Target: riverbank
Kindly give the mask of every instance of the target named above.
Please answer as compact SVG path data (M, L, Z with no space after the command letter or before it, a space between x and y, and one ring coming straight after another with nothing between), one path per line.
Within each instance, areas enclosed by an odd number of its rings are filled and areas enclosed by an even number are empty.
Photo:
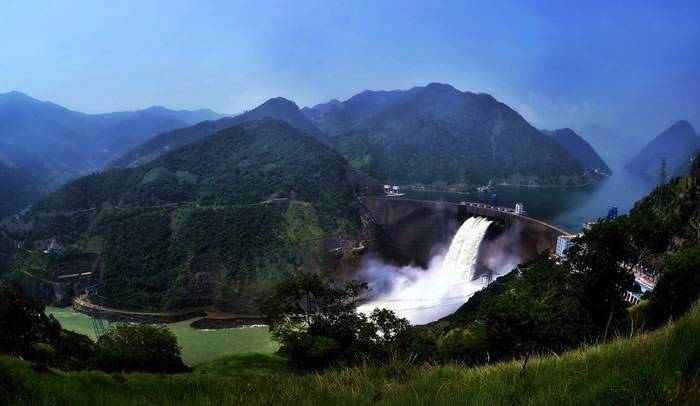
M255 352L260 353L271 354L277 351L279 344L273 340L266 326L255 325L251 326L241 326L233 328L199 329L190 326L201 319L195 318L165 324L176 336L181 347L183 359L187 365L192 366L224 356ZM76 311L69 307L65 308L47 307L46 313L55 317L65 329L86 335L96 341L95 334L90 316ZM106 321L107 326L112 322Z
M244 326L259 325L264 324L262 315L246 315L231 313L209 311L201 308L187 309L172 311L155 312L128 310L108 307L92 303L86 294L72 298L72 308L76 311L92 317L113 322L135 322L155 324L164 324L175 323L187 320L198 319L191 323L191 327L197 329L225 329Z

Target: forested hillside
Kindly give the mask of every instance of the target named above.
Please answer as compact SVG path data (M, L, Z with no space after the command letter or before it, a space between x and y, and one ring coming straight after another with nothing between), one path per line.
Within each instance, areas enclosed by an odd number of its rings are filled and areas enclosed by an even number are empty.
M565 149L573 156L574 156L585 169L592 172L597 170L608 174L611 172L610 169L593 147L581 137L572 130L568 128L545 132L551 136Z
M134 148L113 162L112 167L127 167L140 165L151 160L168 151L208 136L222 129L247 122L267 118L283 120L293 127L314 136L319 136L319 131L301 112L295 102L279 97L269 100L254 109L233 117L223 118L215 121L203 122L194 126L163 133L144 143Z
M13 166L0 159L0 219L4 218L28 206L32 203L40 198L47 190L39 180L26 171Z
M34 206L24 220L32 225L26 239L36 243L55 238L72 250L99 253L103 269L98 288L106 303L116 307L160 309L210 305L243 312L255 312L257 299L287 273L302 266L304 247L311 241L326 236L356 233L360 227L359 211L348 175L348 165L340 155L325 145L280 121L263 120L232 127L166 154L142 166L90 175L69 183Z
M18 92L0 94L0 160L9 167L18 170L18 177L3 184L4 189L13 195L0 212L0 216L11 214L16 209L35 201L45 193L58 187L70 179L100 169L108 162L130 148L163 131L190 125L201 120L221 117L211 110L179 111L171 110L161 107L153 107L143 110L98 114L87 114L70 110L53 103L40 101ZM27 179L26 187L13 187L21 179Z
M462 92L448 85L433 83L423 87L418 87L405 91L381 92L364 92L339 105L335 104L305 111L328 137L328 142L344 154L355 167L365 171L379 180L394 183L428 183L437 181L473 184L484 183L490 180L518 184L579 184L584 170L577 160L556 142L533 127L516 112L489 95Z

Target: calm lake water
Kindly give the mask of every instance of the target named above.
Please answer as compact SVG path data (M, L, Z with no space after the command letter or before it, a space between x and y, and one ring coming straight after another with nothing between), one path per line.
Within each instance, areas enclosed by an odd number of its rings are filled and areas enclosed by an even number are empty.
M621 165L611 166L612 175L594 185L578 188L536 188L495 186L499 206L513 207L519 202L524 204L528 216L550 223L571 232L579 232L583 223L606 215L610 207L617 206L620 214L628 212L637 200L649 193L655 187L655 179L640 176L629 172ZM464 201L489 203L491 194L472 191L467 194L458 194L446 192L430 192L406 191L406 198L455 202Z

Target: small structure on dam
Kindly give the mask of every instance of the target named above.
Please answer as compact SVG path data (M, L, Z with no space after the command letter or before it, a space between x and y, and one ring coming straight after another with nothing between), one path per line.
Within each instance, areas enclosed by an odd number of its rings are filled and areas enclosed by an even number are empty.
M555 251L558 236L569 236L567 232L544 222L516 213L513 209L468 202L457 203L376 197L361 197L360 201L372 216L377 229L375 234L377 251L384 258L403 265L412 263L425 267L438 250L445 249L461 224L468 218L476 216L485 217L493 222L488 232L482 249L484 256L495 255L509 255L525 261L545 250Z

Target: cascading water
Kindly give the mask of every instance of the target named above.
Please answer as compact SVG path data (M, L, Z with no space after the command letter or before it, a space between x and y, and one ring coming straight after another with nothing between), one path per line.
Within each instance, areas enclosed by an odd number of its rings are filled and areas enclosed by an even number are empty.
M473 280L473 274L476 264L479 247L491 222L485 218L477 217L471 217L464 222L452 240L450 246L441 266L441 273L446 275L451 274L458 273L462 280L469 281Z
M359 311L369 314L374 308L387 308L406 318L413 324L423 324L437 319L453 312L466 301L469 296L483 287L486 283L473 278L479 247L492 221L479 217L472 217L465 221L454 236L446 254L437 256L432 259L427 270L409 266L399 268L386 265L378 261L370 261L365 270L368 280L390 279L390 291L379 295L370 302L359 307Z

